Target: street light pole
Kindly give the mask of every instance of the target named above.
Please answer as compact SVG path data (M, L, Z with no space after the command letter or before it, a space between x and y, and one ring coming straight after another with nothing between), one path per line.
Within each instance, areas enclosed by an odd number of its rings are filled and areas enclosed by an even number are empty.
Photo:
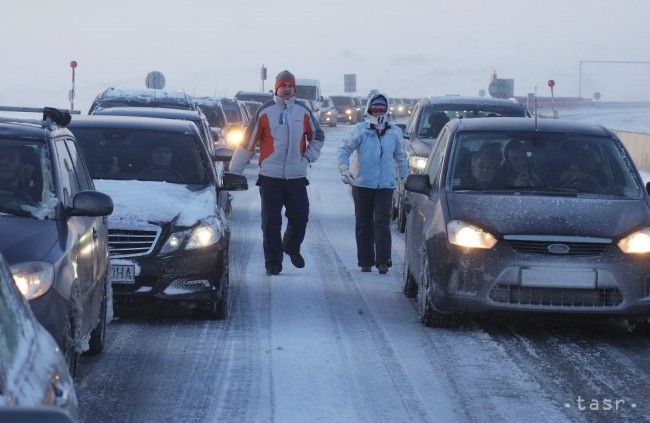
M77 62L73 60L73 61L70 62L70 66L72 70L72 87L69 93L70 109L72 112L74 109L75 85L75 69L77 66Z

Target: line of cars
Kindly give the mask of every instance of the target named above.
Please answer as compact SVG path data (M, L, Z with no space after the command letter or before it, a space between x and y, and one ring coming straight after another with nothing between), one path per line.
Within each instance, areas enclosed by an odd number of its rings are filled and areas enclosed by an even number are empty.
M405 218L397 224L405 233L403 292L407 297L416 299L422 324L435 327L454 327L468 317L486 313L536 313L593 316L621 319L633 324L647 324L650 313L650 185L645 185L626 148L613 131L598 125L532 118L526 113L514 118L511 112L490 110L490 100L459 98L429 98L420 100L405 130L411 169L401 192ZM451 103L441 109L438 105L447 100L455 105L472 100L475 107L464 106L457 116L450 116ZM443 111L447 119L435 119Z
M35 320L15 306L18 318L1 322L12 325L19 318L33 325L33 332L22 331L8 340L0 339L3 358L22 343L49 350L43 361L47 371L22 376L37 388L25 393L16 388L18 378L13 373L22 362L5 362L12 367L0 375L0 406L30 405L42 390L68 396L68 403L49 394L49 405L63 409L74 419L77 405L73 390L63 390L74 377L80 353L100 353L104 347L107 323L111 320L109 302L170 302L191 308L198 317L223 320L228 314L229 258L231 197L228 191L248 189L246 177L227 172L225 166L234 153L215 138L207 118L192 99L158 89L153 101L146 90L110 90L108 101L101 93L92 105L89 116L78 116L52 108L36 109L1 107L0 111L17 112L43 111L43 119L0 118L0 224L3 234L0 243L0 252L10 267L14 286L29 303ZM10 335L14 332L0 328L0 335ZM3 289L13 285L3 278ZM34 333L44 339L34 340Z

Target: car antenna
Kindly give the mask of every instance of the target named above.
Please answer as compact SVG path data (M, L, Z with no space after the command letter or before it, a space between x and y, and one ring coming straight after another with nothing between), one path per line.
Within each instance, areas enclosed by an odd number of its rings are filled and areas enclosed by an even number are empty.
M538 129L537 126L538 120L537 122L538 117L537 108L537 86L535 86L534 92L535 90L534 99L534 117L535 121L534 123L535 131L539 130Z

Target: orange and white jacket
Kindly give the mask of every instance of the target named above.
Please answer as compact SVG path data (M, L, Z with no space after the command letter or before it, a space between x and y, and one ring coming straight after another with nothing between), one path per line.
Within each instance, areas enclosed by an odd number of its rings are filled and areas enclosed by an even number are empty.
M294 179L306 177L308 165L319 158L324 139L324 133L310 110L301 102L293 97L287 100L274 95L274 100L262 105L248 127L244 137L245 143L237 148L230 163L229 170L235 173L242 173L246 165L255 152L256 144L260 145L259 166L259 174L268 177L287 179Z

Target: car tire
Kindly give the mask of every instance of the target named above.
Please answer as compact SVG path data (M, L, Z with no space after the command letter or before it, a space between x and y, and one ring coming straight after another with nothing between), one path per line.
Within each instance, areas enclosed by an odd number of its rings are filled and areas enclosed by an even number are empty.
M80 355L80 351L78 347L80 338L80 320L82 311L80 301L79 286L74 284L68 303L68 310L65 328L64 329L64 346L62 350L65 360L68 365L70 375L74 380L77 368Z
M436 311L431 302L428 293L432 282L428 260L429 259L425 258L422 282L422 287L418 291L418 307L420 320L426 327L449 328L454 326L454 317L452 313L443 313Z
M397 228L399 233L404 233L406 228L406 221L407 217L406 215L406 211L402 205L398 205L397 209L397 215L396 222Z
M90 337L88 354L93 355L101 353L105 346L108 306L108 284L110 283L108 279L108 269L106 275L103 281L102 292L102 297L99 315L99 320L97 325L91 333Z
M409 252L405 251L404 263L403 282L403 291L404 295L408 298L417 298L418 294L418 286L413 276L408 263L408 253Z

